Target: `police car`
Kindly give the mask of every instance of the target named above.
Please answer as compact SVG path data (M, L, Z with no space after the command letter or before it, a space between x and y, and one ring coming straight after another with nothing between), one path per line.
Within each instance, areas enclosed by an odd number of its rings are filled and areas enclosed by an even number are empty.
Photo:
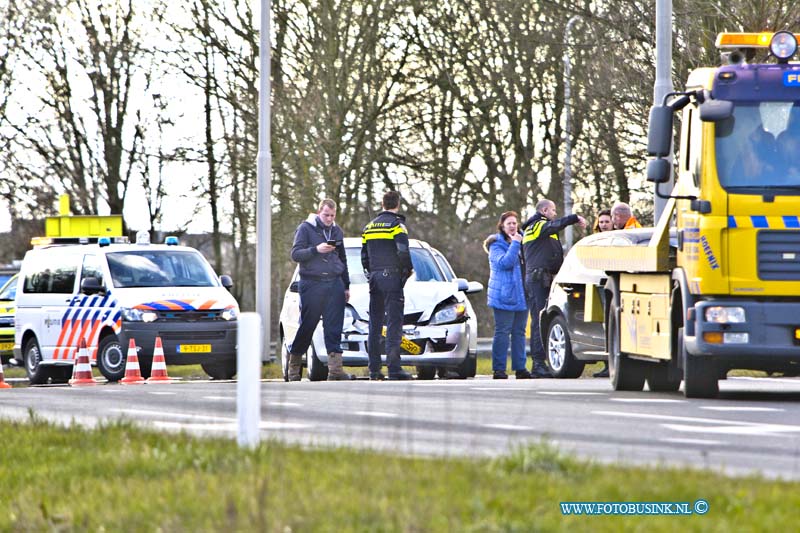
M199 364L214 379L230 379L236 374L236 332L239 307L229 290L233 283L229 276L218 277L206 259L195 249L179 245L176 237L168 237L165 244L150 244L148 232L142 232L134 245L121 238L54 238L38 240L34 249L27 253L22 263L16 301L16 324L13 350L16 362L22 363L32 384L66 381L70 378L80 339L85 340L93 363L110 382L124 377L129 340L135 340L142 376L150 375L156 336L161 339L167 364Z

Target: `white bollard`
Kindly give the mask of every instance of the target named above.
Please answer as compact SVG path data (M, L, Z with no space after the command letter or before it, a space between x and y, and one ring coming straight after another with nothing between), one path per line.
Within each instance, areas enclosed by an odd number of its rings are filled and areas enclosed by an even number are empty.
M260 385L262 342L260 314L256 313L243 313L238 317L237 358L237 407L238 429L238 443L240 447L255 448L259 443L259 430L261 414Z

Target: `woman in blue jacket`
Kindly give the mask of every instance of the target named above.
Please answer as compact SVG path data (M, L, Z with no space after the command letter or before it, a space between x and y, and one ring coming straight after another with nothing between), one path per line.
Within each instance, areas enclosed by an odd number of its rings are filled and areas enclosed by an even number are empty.
M518 231L518 214L512 210L502 213L497 228L499 233L489 236L484 242L484 250L489 254L490 272L488 287L488 306L494 310L495 328L492 347L493 379L507 379L506 369L508 348L510 338L512 365L518 379L530 379L531 375L526 368L526 346L525 331L528 310L526 301L522 276L521 251L522 236Z

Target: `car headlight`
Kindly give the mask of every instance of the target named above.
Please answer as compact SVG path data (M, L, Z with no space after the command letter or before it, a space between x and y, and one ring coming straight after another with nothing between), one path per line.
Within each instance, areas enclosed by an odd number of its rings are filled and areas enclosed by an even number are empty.
M706 308L705 315L706 321L717 323L744 323L746 320L745 311L743 307L714 306Z
M121 308L121 314L124 321L135 322L154 322L159 317L155 311L147 310L143 310L135 308Z
M224 320L228 320L228 321L237 319L238 313L238 312L236 308L228 308L224 310L223 310L221 314L221 316Z
M462 303L455 303L443 307L436 311L430 321L431 325L456 322L464 317L466 312L466 306Z

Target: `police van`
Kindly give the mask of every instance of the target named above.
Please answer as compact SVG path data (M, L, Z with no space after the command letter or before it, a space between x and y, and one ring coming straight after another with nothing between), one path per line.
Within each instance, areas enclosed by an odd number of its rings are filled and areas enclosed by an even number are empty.
M30 383L65 382L70 378L80 339L85 340L91 359L104 377L113 382L124 377L129 340L135 340L142 376L150 376L156 336L161 338L167 365L200 364L206 373L214 379L230 379L236 374L236 340L238 304L228 290L233 285L230 276L217 276L208 261L195 249L179 245L177 237L167 237L165 244L150 244L148 232L140 232L135 243L127 243L127 239L110 237L78 238L51 237L37 240L23 260L17 288L14 357L25 367Z

